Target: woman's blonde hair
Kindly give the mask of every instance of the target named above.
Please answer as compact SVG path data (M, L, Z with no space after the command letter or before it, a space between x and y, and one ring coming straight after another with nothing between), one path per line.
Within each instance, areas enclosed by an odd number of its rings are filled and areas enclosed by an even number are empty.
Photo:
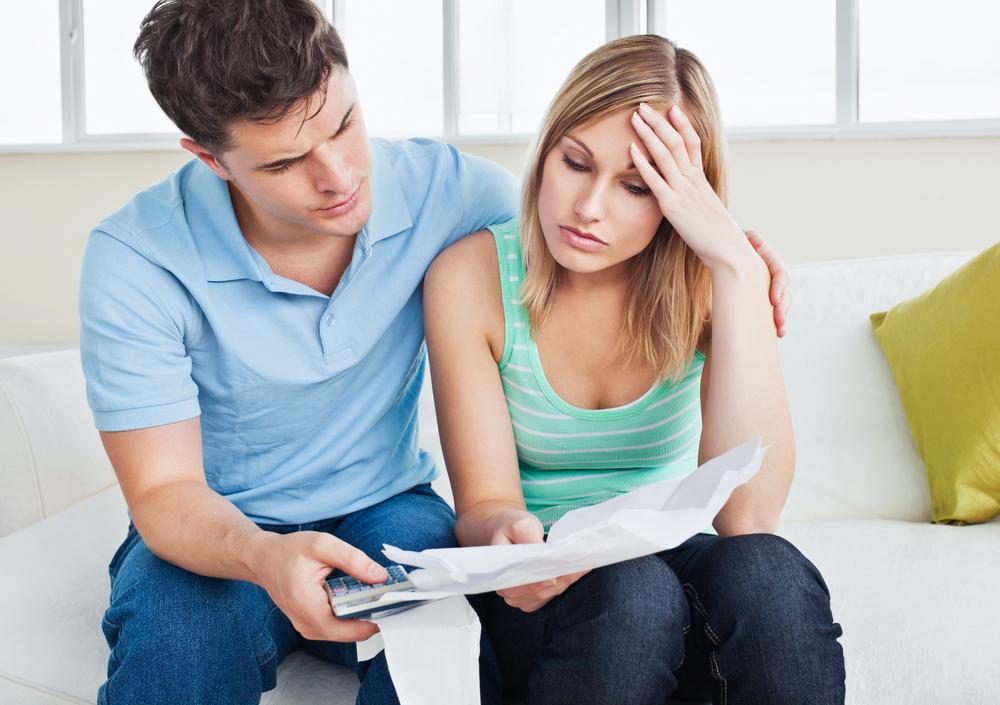
M529 152L520 210L520 231L527 273L520 292L533 329L541 325L547 316L562 270L547 248L538 215L538 200L546 156L567 133L591 124L623 109L636 109L641 101L661 110L679 104L700 136L703 172L723 203L727 203L728 159L715 90L706 70L694 55L657 35L637 35L609 42L587 55L576 65L553 100ZM661 379L681 378L690 364L699 340L711 317L711 285L707 270L667 220L663 219L650 245L635 257L635 265L627 292L618 352L625 366L644 363L653 365Z

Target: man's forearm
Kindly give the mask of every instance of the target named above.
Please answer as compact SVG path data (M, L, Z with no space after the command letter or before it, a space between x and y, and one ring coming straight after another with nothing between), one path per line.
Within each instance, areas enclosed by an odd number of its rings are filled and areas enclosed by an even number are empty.
M133 521L150 550L161 559L195 573L206 576L250 581L260 584L259 564L265 544L276 537L261 530L231 503L204 484L193 481L178 481L150 487L132 500L129 505Z

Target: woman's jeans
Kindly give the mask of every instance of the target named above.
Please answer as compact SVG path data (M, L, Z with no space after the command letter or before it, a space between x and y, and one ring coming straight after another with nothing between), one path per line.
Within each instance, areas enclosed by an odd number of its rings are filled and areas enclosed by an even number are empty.
M358 704L398 704L383 652L370 661L358 663L355 645L302 639L263 589L252 583L199 576L153 556L133 526L110 566L112 598L102 626L111 651L107 681L100 689L97 702L103 705L142 703L236 705L259 702L262 691L275 688L277 664L294 648L301 647L329 661L354 667L361 682ZM456 546L453 511L425 484L369 508L338 518L297 526L261 526L274 532L317 531L329 533L360 549L378 563L390 564L381 553L383 542L411 550ZM480 678L484 705L499 703L500 679L492 648L483 629ZM480 601L472 599L473 607L480 607Z
M816 567L786 540L767 534L744 535L725 539L700 533L674 550L593 570L537 612L527 613L509 606L494 593L486 599L486 624L496 649L507 694L533 705L556 704L661 704L670 695L730 705L816 705L845 702L845 673L840 626L833 622L828 590Z

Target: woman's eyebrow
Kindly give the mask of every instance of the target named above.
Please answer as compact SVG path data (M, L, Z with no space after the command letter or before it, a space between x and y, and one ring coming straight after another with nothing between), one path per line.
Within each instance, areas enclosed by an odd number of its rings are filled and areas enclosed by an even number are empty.
M574 142L588 154L593 159L593 153L588 146L574 136L567 134L566 137Z

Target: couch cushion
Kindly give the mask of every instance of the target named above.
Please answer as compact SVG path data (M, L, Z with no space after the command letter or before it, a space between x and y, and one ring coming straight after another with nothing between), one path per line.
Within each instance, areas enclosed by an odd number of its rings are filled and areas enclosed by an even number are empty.
M110 588L107 565L123 539L128 525L127 509L117 485L50 518L0 540L0 666L0 702L35 703L96 702L97 691L105 679L109 651L101 629L102 616L108 602ZM293 703L300 705L346 705L354 703L359 684L351 669L326 663L306 653L294 652L278 669L278 687L261 701L270 705Z
M871 317L873 330L893 371L908 423L927 469L934 521L941 523L981 523L1000 515L1000 324L996 302L1000 301L1000 244L980 254L930 290Z
M919 521L930 520L930 502L923 464L910 433L891 371L872 333L869 318L871 312L886 309L929 288L970 258L971 254L944 254L790 266L793 301L788 334L778 345L796 439L796 473L781 519L785 522L843 518L880 518Z
M4 359L0 360L0 464L0 537L53 514L114 484L115 477L96 430L86 400L84 379L78 351L74 349Z
M847 703L857 705L939 705L943 703L1000 703L1000 603L996 599L1000 576L997 552L1000 547L1000 522L962 527L877 520L842 520L785 524L777 530L817 565L830 588L834 618L845 630L841 641L847 663Z

